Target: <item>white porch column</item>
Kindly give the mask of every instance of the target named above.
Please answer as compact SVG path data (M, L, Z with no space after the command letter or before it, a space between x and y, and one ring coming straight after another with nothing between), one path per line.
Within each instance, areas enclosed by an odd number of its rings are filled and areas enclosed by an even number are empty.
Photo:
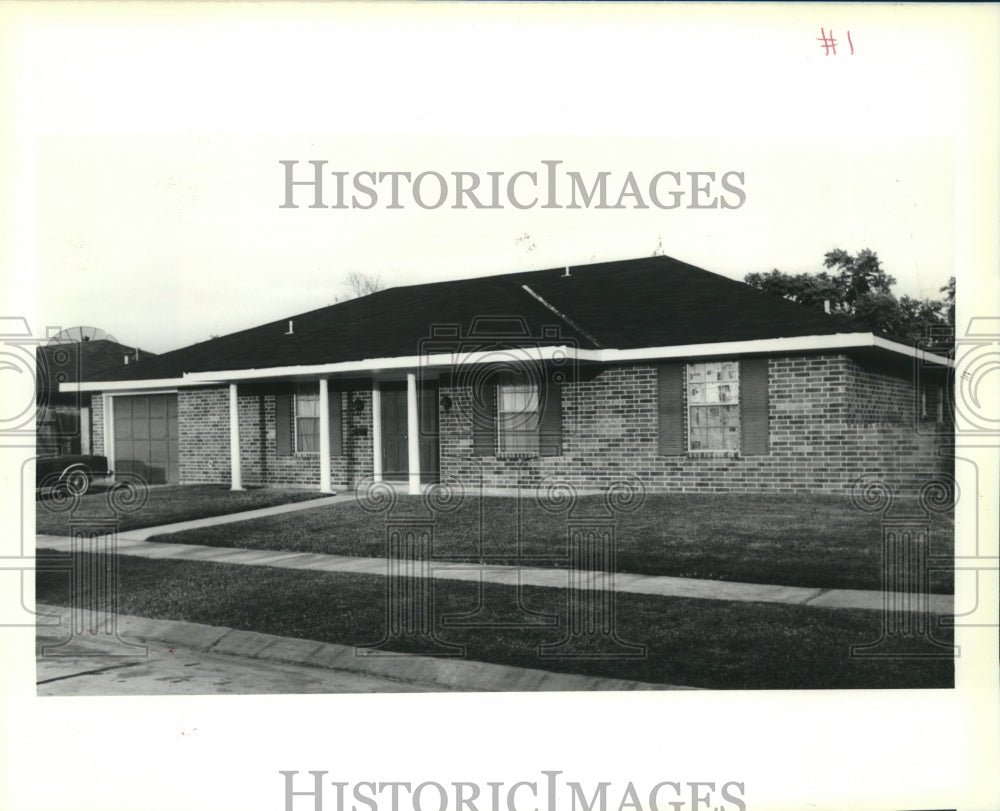
M320 378L319 383L319 427L320 435L319 442L320 464L320 491L324 493L332 492L331 486L330 441L330 426L328 382L327 378Z
M372 397L372 429L373 451L373 480L380 483L383 479L382 452L381 400L378 381L373 380Z
M81 444L81 454L87 455L91 455L91 415L89 406L81 406L80 409L78 429L79 428Z
M116 466L115 458L116 460L114 429L114 399L111 394L102 394L103 408L103 450L100 452L107 457L109 467L112 467L113 473Z
M238 408L238 392L236 383L231 383L229 389L230 444L231 462L231 490L243 490L242 484Z
M416 378L416 373L407 373L407 426L408 448L409 490L410 495L420 495L419 436L418 407L418 400Z

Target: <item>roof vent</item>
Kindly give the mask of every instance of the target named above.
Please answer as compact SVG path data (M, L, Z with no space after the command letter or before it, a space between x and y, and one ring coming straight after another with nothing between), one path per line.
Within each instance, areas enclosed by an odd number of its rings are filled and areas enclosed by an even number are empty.
M294 333L294 325L293 320L289 320L288 323L288 328L285 334L286 335L293 335Z
M564 269L564 273L562 277L563 278L569 278L571 274L570 270L570 266L566 265Z

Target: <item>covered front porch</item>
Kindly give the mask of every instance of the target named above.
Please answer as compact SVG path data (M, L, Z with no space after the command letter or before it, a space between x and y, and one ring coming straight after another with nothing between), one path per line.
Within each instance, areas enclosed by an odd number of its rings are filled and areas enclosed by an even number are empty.
M268 472L278 466L312 470L313 478L318 463L318 490L330 494L338 487L369 476L374 480L392 482L411 494L420 494L423 486L437 481L439 468L438 409L438 382L414 371L374 375L364 380L306 375L280 379L228 382L229 456L229 485L232 490L244 489L248 455L272 454L271 467L261 473L259 459L254 464L250 481L268 484L288 482ZM266 406L264 450L259 450L260 442L248 445L248 433L260 432L260 417L249 415L246 400L248 392L258 393L271 384L274 407ZM338 461L353 454L349 474Z

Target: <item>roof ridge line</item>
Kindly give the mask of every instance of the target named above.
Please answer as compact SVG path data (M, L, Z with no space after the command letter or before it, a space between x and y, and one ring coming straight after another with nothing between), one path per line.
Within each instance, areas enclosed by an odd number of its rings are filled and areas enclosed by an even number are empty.
M565 314L556 308L526 284L524 284L520 287L537 300L574 330L583 335L593 343L597 349L601 349L605 348L603 344L590 333L577 324Z

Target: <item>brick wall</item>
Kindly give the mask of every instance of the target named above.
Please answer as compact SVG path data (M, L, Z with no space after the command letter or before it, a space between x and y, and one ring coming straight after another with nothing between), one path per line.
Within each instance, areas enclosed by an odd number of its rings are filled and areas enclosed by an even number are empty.
M96 455L105 455L104 426L104 399L102 394L92 394L90 398L91 412L91 443L92 453ZM113 464L109 459L109 466Z
M877 473L900 492L911 492L947 466L936 452L947 437L951 426L916 426L912 374L907 371L873 368L843 355L774 357L768 360L770 452L764 456L728 457L713 455L660 456L658 452L657 373L654 363L610 367L581 377L581 381L563 388L563 455L554 457L515 459L472 456L470 390L453 387L441 389L452 399L453 409L441 415L441 475L503 488L535 485L547 476L557 476L581 488L603 486L625 475L638 475L649 490L692 492L847 492L855 479L865 473Z
M602 487L626 475L637 475L650 491L844 493L861 474L877 474L901 493L910 493L937 474L950 471L947 453L952 443L950 409L945 409L945 422L936 422L936 408L922 420L912 370L907 365L885 366L839 354L817 356L779 356L768 360L769 402L769 453L761 456L658 455L657 366L652 363L585 369L579 380L563 388L562 456L521 459L473 456L470 390L442 383L438 403L451 401L448 409L440 408L440 475L500 489L536 485L545 477L556 476L582 489ZM230 479L228 386L182 389L178 393L180 483L228 483ZM276 454L275 395L264 386L240 386L241 454L244 484L319 487L319 459L317 454ZM330 395L342 397L344 454L331 459L332 485L341 490L373 473L371 383L355 383L342 390L331 385ZM94 453L104 453L103 398L95 394L91 399Z
M207 483L228 483L230 478L229 420L228 386L179 390L178 397L180 480L182 484ZM276 445L275 412L275 395L264 387L241 387L238 401L239 407L242 476L244 485L276 485L318 487L320 476L319 454L278 455ZM334 489L347 487L372 473L371 390L367 389L338 390L331 386L330 396L343 398L343 455L331 457L331 481ZM353 405L358 400L362 405L362 410L355 410Z
M182 389L178 391L178 424L179 478L181 484L226 483L230 481L229 428L228 413L228 387L214 387L208 388Z

